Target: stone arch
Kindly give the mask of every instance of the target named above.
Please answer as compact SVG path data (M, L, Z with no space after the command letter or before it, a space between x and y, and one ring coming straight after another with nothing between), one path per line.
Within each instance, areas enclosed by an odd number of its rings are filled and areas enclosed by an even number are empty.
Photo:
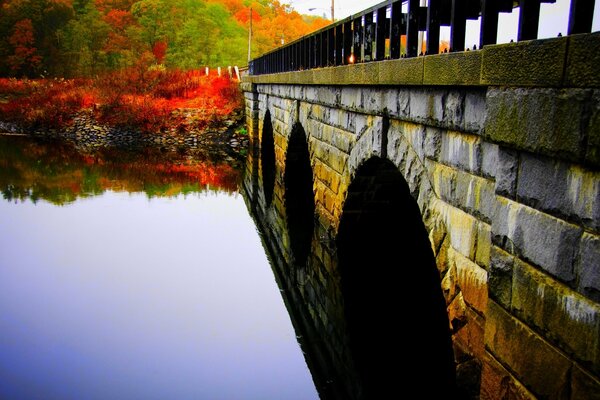
M275 183L275 175L276 165L275 148L273 127L271 119L271 115L269 110L267 110L264 117L262 130L260 152L263 187L263 193L265 198L266 206L270 206L273 198Z
M344 310L349 335L350 349L363 389L362 398L386 398L391 393L402 393L404 388L415 388L420 394L451 397L455 388L453 355L447 314L435 261L419 207L411 192L408 184L396 166L389 160L374 155L358 167L348 190L341 217L336 242ZM399 364L406 373L399 373ZM400 324L398 331L391 327Z
M306 133L300 123L295 123L292 129L288 143L286 156L284 180L285 196L285 204L290 244L294 264L302 266L305 264L311 249L311 245L314 227L314 216L315 208L313 188L313 175Z

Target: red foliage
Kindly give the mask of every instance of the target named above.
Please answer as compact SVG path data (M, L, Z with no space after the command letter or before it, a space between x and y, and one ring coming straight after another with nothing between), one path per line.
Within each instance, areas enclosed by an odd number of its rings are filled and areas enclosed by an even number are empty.
M30 80L0 79L0 97L6 97L9 102L0 102L0 120L14 122L35 127L61 127L68 123L77 112L92 107L96 110L96 116L100 121L115 125L135 127L147 132L155 132L174 128L180 131L203 128L224 119L243 105L237 82L233 81L226 77L205 76L199 71L166 71L132 68L126 70L104 75L94 80Z
M156 60L157 64L161 64L163 63L167 48L167 43L162 41L157 41L153 46L152 51Z
M37 48L33 46L35 42L33 25L31 19L24 19L15 23L12 34L9 39L9 43L14 49L14 53L8 57L8 63L14 72L19 72L22 70L29 72L39 65L42 59L37 53Z

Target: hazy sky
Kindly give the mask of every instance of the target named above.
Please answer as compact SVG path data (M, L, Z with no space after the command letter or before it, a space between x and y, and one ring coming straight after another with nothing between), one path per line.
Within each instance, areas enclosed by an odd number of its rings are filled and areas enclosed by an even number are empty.
M558 0L553 4L541 4L541 14L539 32L539 38L556 37L560 31L564 36L567 31L569 8L570 0ZM324 14L327 18L331 18L331 2L322 0L284 0L281 2L289 4L301 13L319 15ZM498 43L506 43L512 39L516 40L516 36L519 10L515 8L512 13L500 14ZM382 2L378 0L335 0L335 14L337 20ZM477 21L468 21L466 44L470 46L478 44L479 30L479 25ZM594 14L593 31L600 31L600 7L596 7ZM442 39L449 39L449 28L442 28ZM310 12L310 8L316 8Z

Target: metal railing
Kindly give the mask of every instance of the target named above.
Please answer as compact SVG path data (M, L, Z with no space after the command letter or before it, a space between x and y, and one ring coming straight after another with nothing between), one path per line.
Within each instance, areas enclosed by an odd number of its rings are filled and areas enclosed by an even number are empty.
M500 12L511 12L516 7L520 7L517 41L537 39L541 3L554 3L554 0L427 0L428 6L420 7L420 0L399 0L384 2L332 24L250 61L249 70L251 75L296 71L323 67L417 56L423 54L419 49L419 32L426 32L426 46L424 54L438 54L441 26L450 26L449 51L465 51L466 21L481 19L479 47L497 42L498 18ZM595 0L571 0L568 27L568 34L591 32Z

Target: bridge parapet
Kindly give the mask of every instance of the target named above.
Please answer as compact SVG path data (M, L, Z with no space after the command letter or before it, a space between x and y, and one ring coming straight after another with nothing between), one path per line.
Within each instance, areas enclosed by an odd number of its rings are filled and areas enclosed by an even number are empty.
M279 213L285 231L285 193L283 179L286 172L289 139L295 125L303 126L311 160L316 224L312 250L327 266L302 269L301 285L311 284L311 294L301 295L314 311L314 324L329 332L322 321L339 319L339 307L333 307L329 293L341 291L341 274L336 269L336 240L351 185L362 165L375 157L391 161L403 176L423 218L435 257L451 327L459 383L483 398L595 398L600 391L600 72L600 33L485 47L483 50L246 77L243 85L254 144L261 147L265 117L271 120L274 140L276 196L280 202L259 202L263 214Z

